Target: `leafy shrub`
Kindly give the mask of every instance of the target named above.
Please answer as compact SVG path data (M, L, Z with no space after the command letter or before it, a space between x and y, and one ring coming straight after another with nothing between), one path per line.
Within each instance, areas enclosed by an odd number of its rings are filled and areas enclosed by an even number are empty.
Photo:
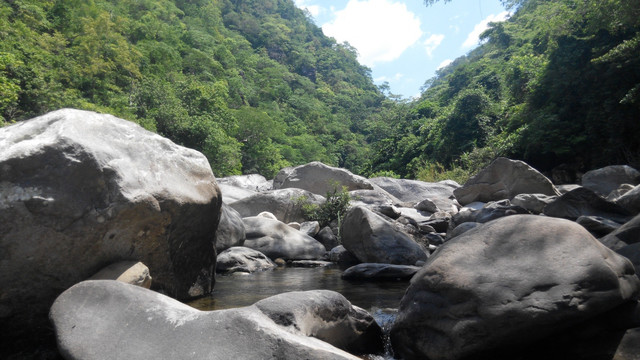
M345 186L341 186L338 184L333 184L333 190L328 191L326 194L326 202L320 205L309 203L307 199L304 197L298 200L301 204L303 210L307 218L312 221L318 221L321 227L328 226L333 221L337 220L339 225L350 206L351 197Z

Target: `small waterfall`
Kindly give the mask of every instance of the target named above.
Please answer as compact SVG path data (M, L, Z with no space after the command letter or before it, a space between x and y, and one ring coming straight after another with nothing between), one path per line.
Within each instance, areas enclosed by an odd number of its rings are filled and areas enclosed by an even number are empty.
M376 309L372 309L371 313L374 318L383 330L384 352L382 355L368 355L363 358L369 360L391 360L395 359L394 356L393 351L390 340L390 331L393 324L397 316L398 309L393 308L380 308Z

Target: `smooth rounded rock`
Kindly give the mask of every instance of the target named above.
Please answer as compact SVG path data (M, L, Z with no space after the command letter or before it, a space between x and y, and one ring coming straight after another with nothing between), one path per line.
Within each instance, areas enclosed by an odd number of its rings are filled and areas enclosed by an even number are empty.
M152 283L152 277L150 276L148 267L141 262L135 261L122 261L120 262L114 263L107 266L89 278L88 280L115 280L124 282L133 285L140 286L146 288L150 288Z
M391 331L391 337L396 353L406 359L459 359L478 355L504 347L513 347L538 340L565 327L584 321L634 299L640 293L640 282L630 261L603 246L581 226L568 220L530 215L515 215L494 220L452 239L440 247L414 277L401 302L398 317Z
M218 254L217 260L216 271L224 273L242 272L249 273L267 270L275 268L277 266L274 262L261 252L245 247L232 247Z
M249 217L243 219L246 231L246 239L244 246L257 250L272 259L282 258L286 260L314 260L322 258L326 251L325 247L319 242L313 238L303 233L288 226L280 221L261 217Z
M245 228L241 217L239 213L225 203L223 203L221 209L221 215L220 220L216 234L216 251L219 253L229 248L236 246L242 246L246 238Z
M633 168L627 165L613 165L589 171L582 176L582 186L587 188L605 197L618 188L621 184L627 184L636 185L640 184L640 172Z
M342 278L346 280L382 281L407 281L411 279L420 268L419 266L386 264L374 263L361 263L345 270L342 275Z
M284 174L278 174L275 178L279 180L274 182L274 189L295 188L303 189L315 194L323 195L336 190L340 191L343 186L346 187L347 191L362 189L373 189L373 187L366 178L356 175L345 169L332 167L316 161L289 169L284 170Z
M307 220L303 207L304 203L319 205L327 201L323 196L317 195L305 190L299 189L287 188L256 193L248 197L243 198L230 204L231 207L238 211L243 218L255 216L263 212L270 212L280 221L285 223L294 222L302 222Z

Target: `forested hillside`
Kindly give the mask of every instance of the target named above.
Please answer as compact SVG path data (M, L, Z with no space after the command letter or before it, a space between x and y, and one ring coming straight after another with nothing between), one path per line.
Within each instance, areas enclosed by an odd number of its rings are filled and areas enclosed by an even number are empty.
M62 107L72 107L110 113L137 122L186 146L201 150L209 159L217 176L256 172L271 176L282 167L316 160L362 172L366 170L369 149L362 134L366 119L373 118L386 100L371 80L370 70L357 62L355 50L328 37L290 0L16 0L0 2L0 115L5 122L19 121Z
M495 24L483 34L484 44L440 71L435 78L428 80L421 98L412 105L408 116L397 122L384 139L375 143L374 170L389 170L403 175L428 177L447 169L446 175L464 177L497 156L506 156L522 159L545 171L561 166L572 171L582 171L609 164L622 163L640 165L640 2L633 0L522 0L505 2L516 12L508 21Z
M380 174L436 180L444 176L462 180L498 155L525 160L545 172L561 165L575 172L613 163L640 165L640 4L637 0L504 0L515 14L506 22L495 24L483 34L484 44L439 71L436 77L427 81L420 99L410 102L387 97L372 82L370 70L357 62L355 49L324 36L320 28L290 0L16 0L0 2L0 123L20 121L64 106L109 113L132 120L181 144L201 151L208 157L216 176L258 172L270 178L282 167L317 160L365 175Z

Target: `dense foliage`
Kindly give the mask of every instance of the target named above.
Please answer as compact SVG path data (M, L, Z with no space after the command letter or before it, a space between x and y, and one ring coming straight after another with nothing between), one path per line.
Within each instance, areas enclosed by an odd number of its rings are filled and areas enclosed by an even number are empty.
M325 36L305 13L288 0L16 0L0 2L0 120L7 122L25 119L62 107L73 107L111 113L137 122L182 144L202 151L209 159L216 175L258 172L270 177L282 167L316 160L362 172L366 169L368 147L360 130L365 119L371 116L385 99L371 80L370 70L357 62L354 49Z
M290 0L7 0L0 2L0 125L33 117L61 107L72 107L110 113L133 121L207 155L217 176L257 172L269 177L282 167L317 160L365 175L416 177L426 180L440 180L444 176L461 180L498 155L522 159L545 171L562 164L577 171L618 162L640 166L640 1L634 0L503 0L503 5L515 12L507 22L494 24L483 34L484 44L439 71L436 77L427 81L420 99L408 103L387 95L373 84L369 69L359 64L354 48L328 37ZM427 5L439 0L424 0Z
M402 175L436 180L439 173L464 176L474 172L498 155L522 159L545 171L561 165L578 171L615 163L640 164L640 32L640 2L629 0L527 0L503 2L517 10L508 21L495 24L483 34L484 44L440 71L435 78L427 81L421 98L402 112L406 114L393 124L394 129L374 145L377 157L374 161L374 170L392 171Z

